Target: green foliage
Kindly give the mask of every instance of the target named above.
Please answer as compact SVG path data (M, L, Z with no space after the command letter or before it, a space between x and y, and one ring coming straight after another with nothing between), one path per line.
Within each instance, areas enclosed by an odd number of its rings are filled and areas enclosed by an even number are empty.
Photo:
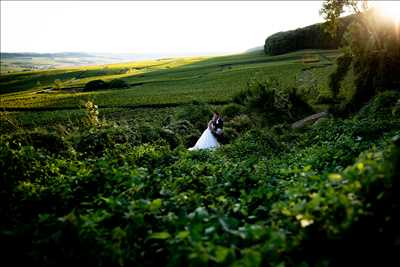
M180 139L182 144L186 147L190 147L194 145L201 134L200 130L194 128L194 127L189 121L185 120L175 120L166 125L165 127L165 131L169 131L179 138Z
M227 124L228 127L232 127L236 131L239 133L242 133L250 129L255 126L255 124L248 115L240 115L231 119Z
M392 114L393 116L397 116L400 115L400 100L399 98L392 110Z
M384 120L396 114L391 114L393 109L397 107L400 99L400 92L396 91L387 91L379 94L366 105L357 113L356 118L361 119L367 119L372 117L376 119Z
M111 80L108 84L108 88L128 88L129 86L127 82L121 79L115 79Z
M322 11L328 20L329 24L333 27L337 24L338 18L346 6L352 6L357 14L354 20L348 28L348 32L345 35L345 44L347 47L345 54L338 59L336 71L331 75L329 84L334 96L338 94L340 87L340 81L344 78L351 65L354 75L354 81L355 91L350 101L340 108L342 113L348 113L357 111L376 94L381 91L388 90L398 90L398 85L400 81L398 76L400 61L400 45L398 41L398 33L396 23L387 18L374 9L366 10L362 13L358 10L357 1L329 1L325 1Z
M111 65L106 71L102 66L83 67L71 69L62 69L42 71L35 71L27 73L12 73L0 76L0 82L2 98L0 105L2 110L19 112L18 116L26 124L32 125L37 123L46 126L50 123L67 119L68 114L76 114L80 112L78 103L93 99L99 106L117 109L123 108L136 113L134 109L147 108L157 109L191 104L195 101L212 105L229 103L234 95L244 89L249 78L255 76L259 78L268 77L277 77L283 86L289 88L294 86L295 78L304 67L302 61L305 51L300 51L285 55L275 56L267 56L260 53L253 53L211 58L182 58L157 61L135 62ZM321 63L307 63L308 67L319 67L316 82L321 88L325 87L326 73L330 71L329 59L333 59L338 55L338 51L307 51L306 53L321 58ZM90 80L100 80L107 81L121 79L129 84L130 88L106 90L80 91ZM47 91L46 87L51 87L55 78L70 82L60 91ZM136 69L133 73L120 74L128 68ZM38 81L42 83L40 87L36 86ZM308 87L308 81L303 86ZM40 117L37 111L42 112Z
M185 120L192 124L196 129L200 130L204 130L207 126L208 121L211 120L212 116L213 116L211 108L206 104L201 102L198 102L193 104L185 106L183 109L178 112L177 117L178 120Z
M125 81L121 79L114 79L109 82L106 82L100 79L95 79L97 80L92 80L86 83L83 89L83 91L93 91L100 90L117 88L119 89L124 88L128 88L129 86L126 81Z
M332 36L324 29L328 26L325 24L316 24L294 30L276 33L270 36L265 40L264 51L267 55L277 55L299 50L308 49L334 49L339 47L341 43L341 39L348 26L354 18L350 16L350 17L341 18L337 28L335 30L336 35Z
M127 127L106 126L96 129L97 128L92 128L77 135L73 137L76 144L76 150L89 155L101 156L107 149L112 149L118 144L137 145L141 140L136 133Z
M341 14L345 12L346 8L350 7L353 13L360 14L359 2L362 1L352 0L344 0L340 1L330 0L324 0L320 13L324 18L327 22L326 23L326 31L333 37L337 36L337 31L340 26L340 20L339 18Z
M90 126L95 126L93 127L100 126L101 126L98 116L99 115L98 106L96 105L91 101L87 101L85 104L86 118L86 123Z
M221 113L224 118L232 118L243 113L244 109L243 106L234 103L230 103L232 104L225 105L222 110Z
M290 129L290 122L313 112L303 99L310 103L323 90L331 59L337 55L337 51L308 51L312 60L303 63L304 51L270 58L256 53L208 59L185 59L123 64L67 71L59 70L0 76L0 84L10 90L32 90L3 96L1 107L45 109L41 112L29 110L9 114L33 128L38 117L47 130L25 128L23 132L2 134L0 145L0 214L0 239L5 245L2 261L38 266L60 265L119 266L326 266L366 265L384 266L396 259L399 221L399 146L400 126L397 93L383 93L350 119L326 118L311 126L297 131ZM81 87L92 79L123 79L135 88L92 92L56 92L35 94L37 80L45 87L56 78L69 80L74 77L73 86ZM222 110L222 115L227 117L224 130L228 143L214 151L188 151L203 131L214 109ZM88 121L76 124L70 123L72 110L81 99L93 99L102 107L99 111L93 102L76 116L78 122L83 115ZM303 79L301 88L295 85L295 78L305 71L314 75L310 82ZM260 78L279 76L279 81L260 82ZM61 123L57 130L51 131L49 125L54 122ZM315 89L316 93L305 94L308 87ZM251 75L257 78L245 84ZM50 109L67 108L63 112ZM234 97L235 103L226 105Z
M249 116L244 114L236 116L226 123L236 134L230 143L215 151L190 151L179 145L194 128L190 122L174 116L162 126L139 122L128 124L103 123L100 128L84 126L35 136L36 130L17 134L3 135L0 143L1 193L0 207L3 217L0 223L0 238L7 243L2 260L34 265L71 265L84 263L90 266L206 265L223 266L333 265L385 263L396 258L390 252L399 236L397 226L399 222L397 202L400 196L397 183L400 163L400 148L397 143L400 133L400 119L390 112L397 105L398 93L384 93L373 101L354 118L346 119L329 118L300 132L295 132L281 122L265 128L253 123ZM55 148L45 147L44 142L53 142Z
M53 87L54 89L59 90L61 89L63 84L61 80L60 79L56 79L54 82Z
M351 103L358 108L363 104L371 99L377 92L385 90L398 90L398 85L400 81L398 75L399 71L400 55L399 49L400 45L398 41L397 31L394 24L387 22L382 22L380 16L372 11L361 17L362 23L355 24L351 29L351 34L350 47L353 54L353 68L356 75L355 82L356 91L354 95ZM370 33L370 24L373 24L376 32Z
M90 91L101 90L109 88L109 84L104 81L99 79L95 80L93 80L86 83L83 90L86 91Z
M313 112L312 108L304 101L301 98L298 94L295 89L288 90L283 89L277 80L272 80L260 81L256 79L253 79L248 82L247 89L241 92L234 97L234 101L246 106L247 110L250 112L255 112L259 114L263 117L263 121L272 125L281 122L293 121Z
M44 149L52 153L57 153L61 154L68 150L68 142L65 137L61 135L56 132L44 129L37 129L28 132L20 129L18 131L2 137L2 142L7 142L13 147L24 146L28 146L30 145L36 148L40 149Z
M329 86L332 92L334 98L337 98L341 86L341 82L344 78L348 71L351 65L352 58L350 54L348 53L344 53L343 55L337 58L337 65L335 71L330 74L329 81Z

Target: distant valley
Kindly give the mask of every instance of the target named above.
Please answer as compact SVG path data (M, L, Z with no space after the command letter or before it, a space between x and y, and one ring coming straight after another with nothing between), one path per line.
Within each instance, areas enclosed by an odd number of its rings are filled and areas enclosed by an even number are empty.
M0 53L0 73L8 73L24 71L57 69L56 68L64 67L74 67L81 66L98 65L115 63L133 61L148 59L154 59L166 57L178 57L187 55L188 54L180 53L169 54L163 53L98 53L74 52L46 53L34 53L30 52L20 53L6 53Z

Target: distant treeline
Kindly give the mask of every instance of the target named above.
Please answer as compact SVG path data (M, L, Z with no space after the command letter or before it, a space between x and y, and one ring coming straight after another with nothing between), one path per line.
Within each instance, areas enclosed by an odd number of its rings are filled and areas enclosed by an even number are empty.
M341 42L342 37L347 28L354 18L354 16L348 16L340 19L336 36L333 38L325 31L323 23L314 24L306 27L288 31L275 33L267 38L265 42L264 49L265 53L269 55L276 55L303 49L334 49L339 47Z

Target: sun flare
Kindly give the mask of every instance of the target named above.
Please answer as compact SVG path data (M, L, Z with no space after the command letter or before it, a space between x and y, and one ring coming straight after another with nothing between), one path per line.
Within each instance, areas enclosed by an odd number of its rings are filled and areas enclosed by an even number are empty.
M377 8L381 14L394 20L396 23L397 25L400 21L400 4L399 2L391 1L384 1L380 2L376 1L377 2L373 2L373 6Z

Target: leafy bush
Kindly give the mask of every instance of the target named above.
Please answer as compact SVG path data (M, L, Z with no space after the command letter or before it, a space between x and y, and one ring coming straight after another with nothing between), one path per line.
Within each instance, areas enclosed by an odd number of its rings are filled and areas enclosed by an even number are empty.
M293 121L313 112L312 108L304 101L301 98L297 93L295 89L287 90L282 90L281 85L275 80L271 80L261 81L252 79L248 82L247 89L239 93L235 98L237 102L246 106L249 112L255 112L262 116L265 122L270 125L281 122Z
M293 88L288 91L288 100L290 104L290 111L292 115L293 118L297 120L309 115L315 112L311 106L305 101L303 99L300 95L296 90L297 89Z
M41 129L37 129L33 130L21 130L11 134L7 136L3 136L1 142L8 142L12 146L18 147L19 146L26 146L30 145L36 148L40 149L44 149L52 153L57 153L61 154L67 151L69 145L65 139L61 136L54 132L50 132L49 130Z
M206 129L207 125L209 121L212 117L212 112L209 106L203 103L198 103L196 104L191 104L186 106L181 110L178 112L177 117L178 120L186 120L190 122L195 128L201 131L205 129Z
M0 209L3 217L0 223L0 239L8 244L3 250L3 261L40 266L85 264L91 266L163 266L167 265L258 266L314 266L373 265L398 263L397 255L400 217L399 203L400 129L399 119L391 113L384 117L380 110L391 110L397 101L395 96L385 93L377 98L356 117L347 119L329 118L318 124L300 131L292 131L288 124L281 122L268 127L248 126L249 117L240 115L231 120L241 131L227 125L226 132L232 131L233 141L214 151L190 151L181 146L174 147L174 142L191 134L193 126L189 121L172 119L163 127L146 123L123 125L105 123L98 127L84 127L71 129L60 136L66 152L52 152L39 145L32 146L29 140L24 143L17 141L21 137L2 136L0 144Z
M159 128L147 123L143 123L145 124L139 124L138 127L138 132L140 133L141 137L141 141L144 143L150 143L159 139L160 137L160 128Z
M231 144L223 149L225 153L229 155L229 157L234 158L248 158L252 156L265 157L270 157L274 154L276 155L280 153L284 148L278 140L276 136L267 129L261 129L257 128L246 132L238 138Z
M224 143L222 144L227 144L232 142L234 140L239 136L239 134L236 130L236 129L229 127L231 126L226 126L223 131L224 133Z
M400 98L396 103L392 110L392 115L395 116L399 116L400 114Z
M341 56L336 59L337 63L335 71L330 74L329 79L329 87L332 92L333 96L333 98L337 98L341 85L341 81L342 81L349 70L351 65L352 58L349 52L345 53Z
M170 145L172 149L175 148L181 144L179 137L172 131L168 129L164 129L164 128L160 130L160 138L164 140Z
M171 131L179 138L181 143L186 147L192 147L196 142L201 134L199 130L194 128L194 127L189 121L185 120L175 120L171 122L166 126L165 127L166 129Z
M396 105L400 98L400 92L394 91L388 91L379 94L361 109L355 117L358 119L363 118L367 118L372 116L376 118L380 118L384 119L391 115L391 111Z
M242 133L247 130L250 130L254 125L255 127L254 123L249 116L245 115L239 115L230 120L227 124L227 126L233 128L236 132L241 133Z
M98 79L97 80L93 80L86 83L83 89L85 91L90 91L101 90L109 88L109 85L105 81Z
M125 126L111 125L109 126L105 126L101 128L92 128L82 132L78 133L71 137L74 141L76 150L89 155L101 156L107 149L112 149L118 144L125 144L130 146L134 146L140 144L142 140L140 135L136 131L129 128Z
M108 84L108 88L128 88L129 86L127 82L121 79L115 79L111 80Z
M316 104L329 104L327 105L337 104L338 100L337 100L330 96L323 95L319 95L316 100Z
M97 104L96 106L92 101L87 101L85 104L86 117L83 120L84 123L89 126L94 127L100 127L101 125L101 123L98 117L99 113L98 108Z
M242 113L244 109L243 106L233 103L226 105L223 108L221 113L224 118L233 118L233 117L238 115Z
M127 88L129 87L128 83L121 79L114 79L109 82L106 82L100 79L96 79L98 80L93 80L86 83L83 89L85 91L91 91L108 89L117 88Z

